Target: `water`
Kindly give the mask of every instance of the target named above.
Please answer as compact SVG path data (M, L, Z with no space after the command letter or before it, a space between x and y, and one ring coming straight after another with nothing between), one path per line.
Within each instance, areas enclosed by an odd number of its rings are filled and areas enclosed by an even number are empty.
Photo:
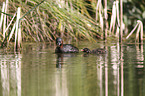
M145 85L144 80L145 82L144 65L144 49L145 45L125 44L121 45L117 44L111 44L104 47L108 50L108 54L99 55L85 54L81 52L74 54L54 54L55 46L47 44L37 43L30 43L25 45L24 43L22 52L14 54L13 52L5 52L1 49L0 60L0 96L145 96ZM74 45L78 46L80 50L81 49L87 46L91 49L94 49L99 47L103 47L105 45L102 43L97 44L95 43L84 42L80 42Z

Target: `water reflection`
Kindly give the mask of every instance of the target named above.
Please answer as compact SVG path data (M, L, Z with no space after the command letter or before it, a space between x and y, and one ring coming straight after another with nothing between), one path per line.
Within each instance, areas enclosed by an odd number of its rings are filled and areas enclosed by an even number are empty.
M65 70L64 69L60 69L59 71L58 69L55 75L55 84L54 82L55 86L55 96L68 96L68 92L67 83L68 85L67 79L67 75ZM57 57L56 68L62 68L63 66L63 60L64 56L63 58L64 54L57 54Z
M15 55L0 55L1 60L0 58L1 73L1 82L2 88L1 92L2 90L1 96L21 96L21 54L17 54Z
M64 68L63 67L64 62L65 63L67 59L71 59L71 57L76 57L77 55L77 53L57 53L56 56L57 54L56 67L56 68L60 69L56 71L58 72L55 73L55 89L56 87L55 92L55 96L69 96L68 93L68 79L66 78L68 78L66 69Z
M66 58L75 57L77 56L77 53L56 53L57 57L56 62L56 68L60 68L64 65L62 64L66 61L64 61Z
M135 74L138 81L137 83L138 87L138 90L142 90L142 91L138 91L138 93L139 95L144 94L143 92L142 88L143 89L144 75L144 59L143 48L143 44L136 46L137 52L138 56L137 54L137 59L139 62L138 61L135 69L136 73L137 74Z
M95 96L142 96L144 93L145 84L143 83L145 79L144 68L144 54L143 45L126 44L126 45L115 44L107 47L108 53L101 55L97 55L80 53L74 54L54 54L51 47L49 51L48 46L41 46L41 48L33 48L33 46L28 46L32 49L23 51L23 54L10 54L0 55L0 75L1 79L0 84L0 96L21 96L21 94L25 96L35 96L33 95L49 96Z
M130 46L125 46L121 45L120 47L119 43L117 46L112 46L108 49L110 49L109 57L104 59L105 60L99 60L102 62L97 62L98 77L99 81L98 83L100 87L100 96L107 96L111 93L112 95L110 96L124 96L124 93L128 93L133 93L134 90L132 90L133 88L131 87L138 85L136 86L141 86L138 88L140 88L139 90L144 87L143 86L142 83L143 85L144 69L144 60L143 49L143 45L136 46L136 52L134 51L132 51L134 47ZM130 51L131 52L135 53L135 55L132 54L134 56L136 57L134 58L127 57L129 59L133 62L126 63L126 57L124 55L125 52L125 55L129 54L131 54ZM129 87L130 92L125 92L128 90L124 90L129 86L127 85L131 85ZM128 82L131 81L135 81L132 79L137 79L137 84L136 84L133 82ZM144 90L140 91L137 91L136 95L137 94L142 94L142 92ZM131 67L127 67L128 66L134 66L135 70L132 70ZM131 71L127 72L130 74L128 76L126 73L126 71L129 70ZM128 94L128 96L133 96L133 94L130 95ZM124 77L129 76L128 78L124 78ZM128 53L127 54L125 50L127 50ZM111 87L112 87L110 91L109 88ZM136 60L135 62L131 60L135 60ZM135 64L132 64L130 63L134 63ZM107 61L110 60L109 62ZM107 65L110 64L112 65ZM135 71L137 72L132 72ZM132 74L135 73L137 74ZM114 89L113 87L114 85ZM125 76L124 75L125 73ZM113 79L110 79L111 78ZM127 83L129 84L126 84ZM110 85L111 84L113 85ZM127 68L127 70L126 69Z
M63 54L57 54L56 67L57 68L61 68L63 64Z
M121 63L120 58L121 60L120 56L121 58L120 53L121 53L120 51L120 47L118 43L117 46L111 46L109 49L108 55L104 56L102 61L102 57L99 58L99 60L101 62L97 62L97 70L99 82L98 83L100 87L100 96L109 96L110 92L112 95L113 96L120 96L120 89L121 91L121 95L123 92L123 90L121 90L121 86L122 88L123 86L122 87L123 83L121 85L120 83L120 61ZM121 76L122 77L121 81L122 80L121 82L123 82L123 76ZM122 73L121 75L123 75ZM109 64L111 65L108 65ZM111 78L113 79L110 79Z

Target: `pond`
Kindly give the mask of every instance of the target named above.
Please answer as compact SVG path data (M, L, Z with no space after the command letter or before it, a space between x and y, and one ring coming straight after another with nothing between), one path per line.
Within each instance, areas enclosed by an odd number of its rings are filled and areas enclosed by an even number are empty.
M76 43L72 43L80 49L87 47L91 49L99 48L100 47L104 48L109 51L107 54L97 55L89 54L85 54L81 52L74 54L55 54L54 52L55 48L55 44L49 45L51 44L37 43L29 43L23 44L23 48L22 52L18 53L8 52L4 52L1 49L0 60L0 96L143 96L145 93L145 85L144 80L145 82L144 59L144 51L145 45L133 44L125 44L119 45L121 44L114 43L107 45L102 42L96 43L84 42L83 41Z

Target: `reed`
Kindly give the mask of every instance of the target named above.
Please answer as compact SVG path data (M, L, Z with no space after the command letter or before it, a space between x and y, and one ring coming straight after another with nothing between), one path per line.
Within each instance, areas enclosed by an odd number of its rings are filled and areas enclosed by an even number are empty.
M21 29L25 32L22 32L22 36L28 37L30 40L39 41L54 41L52 40L59 36L66 38L64 37L71 37L75 39L75 40L80 39L87 39L91 41L95 41L94 37L98 37L99 38L101 33L102 33L99 25L96 21L91 18L88 18L87 14L82 14L81 12L82 10L73 5L70 5L73 3L69 2L66 2L62 3L58 1L57 2L52 0L53 1L46 1L37 8L30 12L23 18L22 23L23 28ZM36 2L31 2L27 1L27 3L30 3L36 5ZM25 2L21 2L23 6L23 4ZM23 7L22 5L22 10L24 10ZM25 13L27 12L22 12ZM79 4L78 6L80 6ZM26 7L25 9L27 9ZM71 6L68 6L69 5Z
M104 5L105 6L103 9L102 5L101 0L98 0L98 2L96 8L97 12L96 10L96 20L100 22L100 25L103 32L105 32L105 36L106 36L107 36L108 33L109 35L109 37L113 35L117 37L118 39L118 43L120 40L121 44L123 40L123 32L125 24L123 22L123 7L122 7L123 5L122 0L120 0L120 3L118 0L114 1L112 8L112 12L111 19L109 25L110 23L109 30L108 28L108 24L109 20L108 19L110 18L107 18L106 9L107 9L106 6L107 6L106 3L108 1L103 1L105 2ZM138 29L136 31L136 36L135 41L138 42L139 42L139 37L142 44L143 42L143 24L141 20L139 20L138 19L137 24L134 28L126 38L127 40L131 34L136 30L134 29ZM105 31L103 27L105 26L105 28L106 26ZM105 18L105 22L103 19L102 18ZM119 6L119 2L120 4L120 9ZM104 13L104 17L103 17L103 13ZM100 11L103 10L105 11ZM140 37L139 35L140 33ZM107 39L106 37L105 38L106 39ZM99 18L101 19L98 19Z
M136 29L136 36L135 41L139 43L139 38L140 38L140 42L143 43L143 25L142 21L138 20L137 19L137 23L133 30L130 32L126 38L127 40L133 33L133 31L134 33ZM140 34L140 37L139 36Z
M8 26L6 25L6 20L7 22L6 17L7 16L2 13L1 14L1 18L5 17L3 18L5 19L1 19L1 25L0 29L1 27L1 31L3 27L3 32L2 30L3 33L1 41L1 47L6 47L7 46L8 48L9 42L9 41L14 38L12 38L14 34L15 39L14 49L16 52L16 50L21 48L22 41L21 43L22 40L21 35L20 20L19 22L20 16L20 6L17 11L17 18L16 16L16 12L13 17L9 23ZM7 10L7 5L6 7L4 2L3 5L3 11L6 10ZM16 18L16 22L14 22L15 16ZM11 31L8 29L11 29L11 26L13 26ZM5 29L6 26L8 27L6 28ZM15 30L15 34L14 32ZM8 4L8 1L7 2Z
M103 34L104 29L104 25L103 14L103 10L102 12L103 8L101 0L98 0L96 8L96 21L99 21L102 33L101 34L101 39L103 39L103 38L104 32Z
M108 17L107 0L104 0L104 4L102 4L102 0L97 0L99 1L94 0L88 1L91 3L85 2L84 4L84 0L51 0L47 1L43 0L41 1L37 0L33 1L25 1L17 0L19 1L15 2L12 0L6 0L6 3L3 3L3 5L1 13L0 24L1 38L2 46L7 46L11 40L15 42L14 48L16 49L21 47L22 41L36 41L51 42L56 38L59 36L65 38L71 37L75 40L87 39L88 40L93 41L97 38L108 40L108 37L117 36L115 37L120 38L121 35L121 41L122 43L123 33L123 14L122 1L119 2L118 0L114 1L112 8L112 13L111 17ZM90 15L90 11L91 12L96 14L94 18ZM142 42L143 36L143 30L142 30L140 38ZM140 28L138 29L144 30L140 22ZM16 10L20 10L19 6L21 6L21 10L22 12ZM136 35L136 39L140 36ZM9 3L9 7L7 8L8 5L5 5ZM10 14L12 14L15 16L10 16ZM6 21L6 15L8 19ZM119 5L120 3L120 7L119 9ZM20 13L22 13L21 17ZM139 31L136 32L139 33Z
M108 29L109 25L108 24L108 20L107 7L107 0L104 0L104 11L105 23L105 33L104 40L107 40L108 33Z
M120 0L120 40L122 44L123 31L123 4L122 0Z
M5 14L1 13L1 17L0 24L0 32L4 31L2 30L2 26L4 19L3 21L4 15ZM5 8L5 3L3 1L2 12L4 12Z

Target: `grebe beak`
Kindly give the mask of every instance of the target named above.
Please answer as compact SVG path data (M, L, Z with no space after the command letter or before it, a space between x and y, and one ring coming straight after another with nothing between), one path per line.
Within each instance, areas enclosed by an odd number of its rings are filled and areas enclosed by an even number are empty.
M81 51L84 51L82 48Z

